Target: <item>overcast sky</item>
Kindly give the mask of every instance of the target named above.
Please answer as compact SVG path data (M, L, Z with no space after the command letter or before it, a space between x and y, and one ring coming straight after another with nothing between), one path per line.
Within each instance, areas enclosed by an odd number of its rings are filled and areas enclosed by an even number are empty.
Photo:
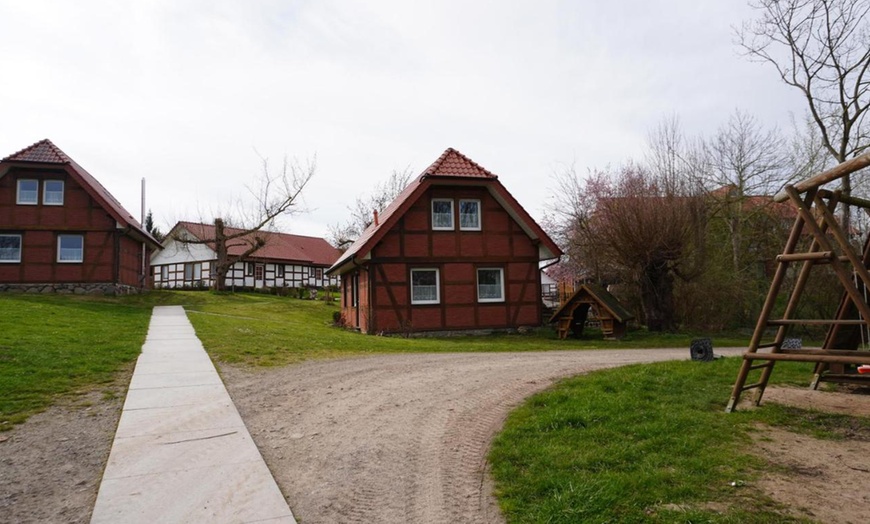
M397 169L411 168L416 175L452 146L493 172L533 216L540 219L554 187L551 174L573 164L581 171L639 157L649 129L670 115L678 115L687 134L712 133L737 107L757 117L761 124L789 129L790 114L804 112L799 95L778 82L773 70L742 58L733 44L733 27L754 14L741 0L505 1L264 1L192 0L88 1L0 0L0 158L46 137L51 140L105 185L138 218L140 211L140 178L147 178L147 206L164 232L177 220L197 220L242 194L261 168L257 151L279 168L285 155L301 160L317 157L317 173L304 193L307 212L282 223L283 231L326 236L327 226L346 219L348 204Z

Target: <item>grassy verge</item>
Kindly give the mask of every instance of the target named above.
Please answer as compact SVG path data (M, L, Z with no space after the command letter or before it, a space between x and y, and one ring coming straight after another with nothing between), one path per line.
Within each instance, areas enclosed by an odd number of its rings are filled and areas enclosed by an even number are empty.
M6 430L23 421L31 414L47 407L56 396L112 382L120 369L135 359L144 340L151 308L135 307L118 307L117 302L108 302L76 297L36 297L20 295L0 296L0 316L3 320L3 327L0 331L0 430Z
M49 405L54 397L110 382L122 367L136 359L145 336L152 306L161 305L183 305L205 347L215 360L252 365L282 365L307 359L380 353L476 351L514 351L649 347L687 347L692 335L655 335L636 331L621 342L606 342L592 332L582 340L557 340L552 330L543 329L528 335L502 335L444 338L405 338L368 336L332 327L332 313L339 308L333 304L251 293L217 294L206 292L163 292L121 297L0 295L0 313L4 326L0 331L0 430L8 428ZM718 338L713 341L718 346L746 344L744 339Z
M740 488L756 478L762 463L745 450L755 423L762 422L833 439L856 424L870 429L870 420L824 415L771 405L762 409L725 414L723 410L741 359L731 358L708 363L672 362L607 370L561 382L557 387L533 397L511 414L501 434L496 439L490 454L499 500L509 522L792 522L774 503L750 488ZM773 378L776 383L807 384L812 372L810 365L780 363Z
M339 307L317 301L308 301L254 294L214 295L206 293L187 293L201 298L199 303L187 305L188 315L204 345L214 357L222 361L258 365L281 365L307 359L380 353L407 352L515 351L670 347L688 347L693 336L689 334L653 334L637 330L621 341L605 341L593 331L580 340L558 340L553 330L545 328L526 335L497 334L485 336L466 336L443 338L412 338L368 336L332 327L332 314ZM717 347L746 345L745 337L714 337L714 343Z

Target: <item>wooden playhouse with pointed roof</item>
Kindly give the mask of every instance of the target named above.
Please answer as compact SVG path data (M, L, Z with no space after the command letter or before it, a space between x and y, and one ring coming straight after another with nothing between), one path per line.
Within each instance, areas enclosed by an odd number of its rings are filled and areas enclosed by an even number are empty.
M553 314L550 319L550 323L557 323L557 332L560 339L566 339L569 332L573 332L578 337L582 332L587 320L595 320L600 323L600 327L605 339L611 340L620 339L624 336L628 322L635 317L624 308L618 299L601 286L590 284L583 284Z
M541 289L539 264L546 260L557 260L563 253L493 174L451 147L406 188L327 272L332 275L340 275L342 288L342 316L346 325L366 333L380 333L506 329L540 325L542 317Z

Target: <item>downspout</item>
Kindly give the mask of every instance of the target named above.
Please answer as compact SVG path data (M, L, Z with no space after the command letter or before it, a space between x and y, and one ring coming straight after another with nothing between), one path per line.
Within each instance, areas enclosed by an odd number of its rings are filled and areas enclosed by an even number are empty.
M146 269L146 257L147 245L145 240L143 239L141 250L141 262L140 285L140 289L145 289L146 287L147 276ZM144 228L146 212L145 213L146 201L146 192L145 194L146 184L144 176L141 180L141 219L140 223Z
M121 284L120 279L121 238L122 232L120 229L115 229L113 233L113 249L114 253L113 260L113 283L116 287Z

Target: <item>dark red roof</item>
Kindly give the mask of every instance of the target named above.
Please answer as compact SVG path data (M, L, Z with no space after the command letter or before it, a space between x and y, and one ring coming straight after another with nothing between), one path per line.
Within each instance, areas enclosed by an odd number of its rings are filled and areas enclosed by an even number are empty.
M423 175L434 176L461 177L479 177L484 178L497 179L497 176L493 174L458 151L452 148L448 148L438 159L423 172Z
M240 255L246 251L256 236L262 237L266 244L249 257L259 259L266 259L290 262L298 262L328 267L338 259L340 251L331 245L323 238L267 231L259 231L228 241L228 254L233 255ZM173 227L173 233L179 228L185 229L198 239L205 241L214 239L215 233L214 225L190 222L180 222ZM239 228L226 227L225 232L230 235L242 232ZM211 242L206 242L213 251L216 246ZM171 238L172 232L166 237Z
M379 223L370 225L363 233L330 268L329 272L337 271L342 266L355 257L365 257L399 218L420 196L434 180L456 178L472 179L489 188L494 197L499 200L530 236L540 239L542 243L556 258L563 253L558 247L498 180L498 177L453 148L448 148L440 157L404 189L379 215Z
M161 245L144 228L120 203L103 185L49 140L44 139L4 158L0 164L13 165L26 167L30 164L37 165L59 165L64 166L66 170L117 222L133 229L155 246Z
M6 157L2 161L28 162L43 163L70 164L74 161L58 148L48 139L45 139L36 143Z

